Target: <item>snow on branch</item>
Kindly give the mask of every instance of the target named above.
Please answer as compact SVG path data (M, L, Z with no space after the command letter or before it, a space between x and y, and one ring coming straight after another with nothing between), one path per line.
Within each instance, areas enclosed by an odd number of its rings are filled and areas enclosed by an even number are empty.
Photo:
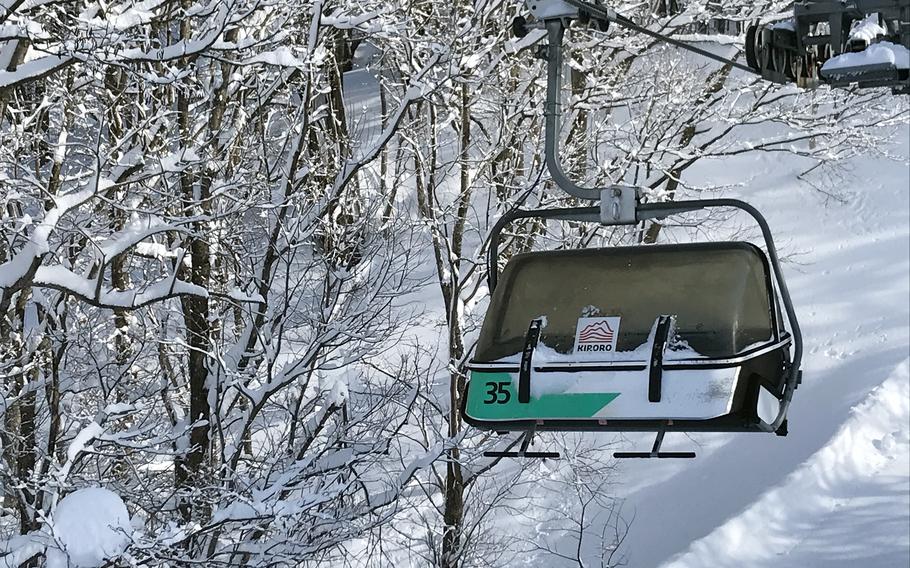
M103 258L102 262L105 264L147 238L156 234L169 231L186 232L186 229L164 222L153 216L142 218L135 218L122 229L103 242L96 245Z
M390 489L381 493L367 496L366 507L372 511L391 505L400 497L403 490L407 486L417 473L429 467L443 456L446 449L444 442L439 442L430 448L421 456L415 459L402 471L398 474L397 483Z
M12 71L0 70L0 88L6 89L16 87L25 83L42 79L62 69L76 61L75 57L65 56L50 55L26 62L18 66L16 70Z
M7 262L0 264L0 289L17 287L26 278L36 262L49 252L49 237L65 214L90 200L97 192L111 185L110 180L102 180L95 176L93 180L85 189L60 196L54 199L56 206L47 212L42 222L37 225L27 243Z
M184 295L203 297L209 297L208 291L203 287L177 279L175 274L170 278L158 281L137 289L124 291L114 290L102 290L99 279L90 279L81 276L60 265L42 266L37 269L33 282L34 286L51 288L77 297L88 304L101 308L136 309L154 303Z
M109 418L124 415L137 409L134 405L123 403L111 403L100 411L89 424L79 430L68 446L66 452L66 460L61 466L56 475L58 482L62 483L66 478L80 455L88 450L94 440L100 438L105 431L105 424Z
M366 13L359 16L354 16L347 14L342 14L341 10L337 10L327 16L323 14L319 20L320 25L330 26L339 29L353 29L361 27L369 21L378 17L380 13L376 11Z
M114 59L123 62L163 62L198 55L210 49L222 35L229 18L230 12L228 3L220 2L217 7L217 13L210 18L208 27L199 37L182 40L170 45L156 49L148 50L137 48L132 48L120 51Z
M103 290L103 278L87 278L75 273L61 265L38 266L32 281L33 286L54 289L76 297L88 304L100 308L133 310L155 303L182 296L193 296L202 298L217 297L237 303L258 303L262 299L257 295L246 295L232 289L228 294L210 292L204 287L179 279L175 272L167 278L130 290Z

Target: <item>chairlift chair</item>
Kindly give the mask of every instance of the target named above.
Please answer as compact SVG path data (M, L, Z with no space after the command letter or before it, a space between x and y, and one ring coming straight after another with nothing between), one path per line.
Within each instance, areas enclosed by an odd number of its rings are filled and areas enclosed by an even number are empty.
M753 206L735 199L717 199L641 204L637 189L614 185L604 188L582 188L567 177L558 159L561 78L563 67L562 40L567 23L574 19L598 19L604 26L611 21L718 60L719 56L654 33L604 7L581 0L528 0L529 9L547 31L547 98L545 106L545 161L554 184L573 197L599 203L592 207L512 211L499 220L491 232L487 263L491 299L476 347L461 410L464 421L480 429L523 433L519 451L485 452L487 456L554 457L554 453L528 450L536 431L633 431L658 433L651 451L616 453L616 457L695 457L692 452L660 452L665 433L682 431L787 433L787 409L800 378L802 339L767 222ZM499 275L500 233L512 221L531 218L622 225L718 207L736 208L752 216L762 231L765 250L746 242L701 243L534 252L513 256ZM746 66L720 58L726 63L749 70Z
M498 274L500 233L508 223L525 218L604 222L598 207L513 212L501 219L492 232L488 260L489 285L492 295L470 368L470 376L462 409L464 420L476 428L503 431L619 431L657 432L659 438L651 452L618 453L618 457L695 457L691 454L658 451L665 432L692 431L731 432L772 432L785 436L787 407L798 382L802 346L797 322L767 223L755 208L738 200L718 199L637 205L638 218L652 218L716 207L734 207L749 213L760 226L768 253L748 242L716 242L533 252L515 255ZM506 455L534 456L526 450Z

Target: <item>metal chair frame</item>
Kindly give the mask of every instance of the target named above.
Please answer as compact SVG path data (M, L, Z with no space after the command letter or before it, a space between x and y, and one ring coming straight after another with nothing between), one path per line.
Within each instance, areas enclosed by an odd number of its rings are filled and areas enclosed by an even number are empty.
M499 430L629 431L652 431L657 432L684 431L737 432L753 431L784 434L786 430L786 416L793 394L800 381L800 367L803 351L802 335L790 294L783 276L770 228L766 220L757 209L744 201L733 199L708 199L673 202L640 204L636 206L637 220L660 219L673 215L715 208L736 208L748 214L757 222L762 234L775 288L775 309L779 310L782 305L792 343L791 358L784 371L782 394L778 415L773 421L735 426L719 426L710 420L659 420L655 419L609 420L602 424L580 424L576 421L547 420L545 424L538 424L531 420L517 420L513 422L499 422L488 427ZM581 222L594 222L608 225L625 223L603 223L600 207L581 207L531 210L514 210L500 218L491 232L487 260L488 285L491 292L497 287L499 275L498 265L502 230L509 224L517 220L535 218L539 219ZM485 426L473 420L462 412L466 421L477 426Z
M799 384L803 345L800 329L790 295L782 274L779 260L768 223L757 209L745 202L734 199L710 199L657 203L641 203L637 188L615 185L602 188L588 188L579 186L566 175L559 158L559 142L563 62L562 45L564 32L570 21L584 16L600 18L604 23L613 21L648 34L654 33L612 13L609 9L579 0L528 0L529 8L542 23L548 33L548 45L543 53L547 63L547 88L545 108L545 162L553 181L561 190L578 199L600 202L597 206L533 210L516 209L502 216L492 229L487 256L489 289L491 294L498 282L501 233L508 224L518 220L531 218L581 222L595 222L607 226L636 224L642 221L714 208L736 208L750 215L761 228L776 290L773 307L779 321L781 303L784 309L791 338L791 357L784 367L778 414L774 420L767 422L759 418L757 423L717 424L723 417L705 420L683 420L655 419L579 421L575 420L520 420L490 423L473 420L465 413L467 396L462 397L461 413L467 424L499 431L523 431L520 451L492 452L487 455L498 457L557 457L551 452L533 452L528 448L536 432L542 430L583 431L621 431L658 432L651 452L616 453L616 457L695 457L691 452L661 453L660 449L665 433L672 431L741 432L748 431L787 434L787 413L794 392ZM705 51L706 58L723 59ZM738 63L722 60L728 64L743 68ZM703 51L683 44L688 49Z

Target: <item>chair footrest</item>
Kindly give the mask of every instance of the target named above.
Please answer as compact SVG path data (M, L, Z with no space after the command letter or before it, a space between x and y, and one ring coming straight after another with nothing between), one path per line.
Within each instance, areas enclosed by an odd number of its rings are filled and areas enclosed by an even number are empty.
M614 452L613 457L618 459L631 458L695 458L696 456L695 452L659 452L655 453L651 452Z
M559 452L546 452L528 451L524 452L518 451L485 451L483 455L486 457L504 457L527 458L542 458L546 459L550 458L555 459L561 458Z

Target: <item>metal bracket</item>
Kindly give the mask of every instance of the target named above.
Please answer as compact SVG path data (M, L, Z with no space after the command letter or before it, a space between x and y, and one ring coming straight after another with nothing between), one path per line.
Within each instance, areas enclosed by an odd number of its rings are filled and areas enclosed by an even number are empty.
M526 0L526 4L534 17L540 20L563 18L576 18L580 15L578 8L568 3L561 0Z
M600 207L600 222L604 225L636 224L638 220L637 213L638 195L635 187L615 185L601 190Z
M651 354L649 374L649 387L648 394L649 402L656 403L661 401L663 366L663 359L667 344L671 332L674 326L675 318L670 315L660 315L657 320Z

